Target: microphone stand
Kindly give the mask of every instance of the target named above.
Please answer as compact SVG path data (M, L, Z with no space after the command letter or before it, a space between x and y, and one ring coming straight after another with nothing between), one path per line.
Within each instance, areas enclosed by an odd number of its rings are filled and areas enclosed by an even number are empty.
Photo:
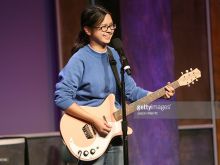
M128 143L127 126L127 122L126 111L125 94L125 85L124 76L125 72L124 68L125 60L124 58L119 59L121 60L122 67L121 68L121 96L122 112L122 118L123 116L122 124L123 140L123 151L124 161L124 165L129 165L128 148Z

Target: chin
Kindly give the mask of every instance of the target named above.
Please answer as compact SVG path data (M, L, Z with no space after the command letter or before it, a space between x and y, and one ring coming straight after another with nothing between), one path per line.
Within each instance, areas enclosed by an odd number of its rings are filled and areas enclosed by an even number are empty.
M106 39L102 42L108 44L109 44L111 40L112 39Z

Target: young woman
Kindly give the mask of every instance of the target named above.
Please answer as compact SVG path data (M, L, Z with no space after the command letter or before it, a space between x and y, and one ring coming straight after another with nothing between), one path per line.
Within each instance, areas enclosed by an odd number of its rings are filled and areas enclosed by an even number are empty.
M55 99L56 104L68 114L88 122L95 127L96 131L102 136L106 136L111 130L111 126L102 118L98 118L93 112L89 113L79 106L92 106L94 107L100 105L110 93L116 94L115 106L119 109L121 108L119 95L120 95L111 67L109 63L109 59L107 51L107 46L112 52L112 54L117 63L117 69L120 70L121 65L118 53L112 48L108 46L115 30L116 26L113 22L111 15L107 10L99 6L91 6L84 10L81 15L81 30L73 48L74 52L67 64L61 71L59 74L59 82L56 84ZM87 164L102 165L119 165L123 164L123 151L121 138L117 136L110 144L105 154L95 161L91 162L87 162ZM125 74L125 88L127 101L133 102L149 94L150 92L141 88L136 86L135 82L132 77ZM168 85L166 88L166 95L163 97L170 98L174 93L174 89ZM82 162L82 164L86 164L86 162Z

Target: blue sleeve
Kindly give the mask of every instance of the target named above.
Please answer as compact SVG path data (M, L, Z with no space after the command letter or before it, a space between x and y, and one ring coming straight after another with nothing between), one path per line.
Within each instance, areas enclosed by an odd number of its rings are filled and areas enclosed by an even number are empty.
M84 68L83 61L79 58L73 56L69 61L65 67L63 68L59 74L59 79L57 85L56 83L55 98L55 102L58 107L64 110L68 108L71 104L72 105L76 96L76 92L79 86L79 84L82 78Z
M133 78L125 73L125 91L126 97L129 102L133 102L147 95L148 91L143 89L143 88L138 87L135 82Z

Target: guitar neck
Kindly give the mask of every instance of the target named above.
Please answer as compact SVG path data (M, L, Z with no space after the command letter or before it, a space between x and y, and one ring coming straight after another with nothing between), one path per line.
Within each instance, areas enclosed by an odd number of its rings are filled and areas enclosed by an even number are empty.
M166 91L164 87L161 88L150 94L132 103L128 105L126 105L126 115L132 114L132 113L136 111L138 105L150 104L152 102L163 96L164 96ZM113 114L115 118L116 122L117 121L122 119L122 110L120 110L113 113ZM169 85L173 87L175 89L179 87L180 86L178 82L179 81L175 81L170 84Z

